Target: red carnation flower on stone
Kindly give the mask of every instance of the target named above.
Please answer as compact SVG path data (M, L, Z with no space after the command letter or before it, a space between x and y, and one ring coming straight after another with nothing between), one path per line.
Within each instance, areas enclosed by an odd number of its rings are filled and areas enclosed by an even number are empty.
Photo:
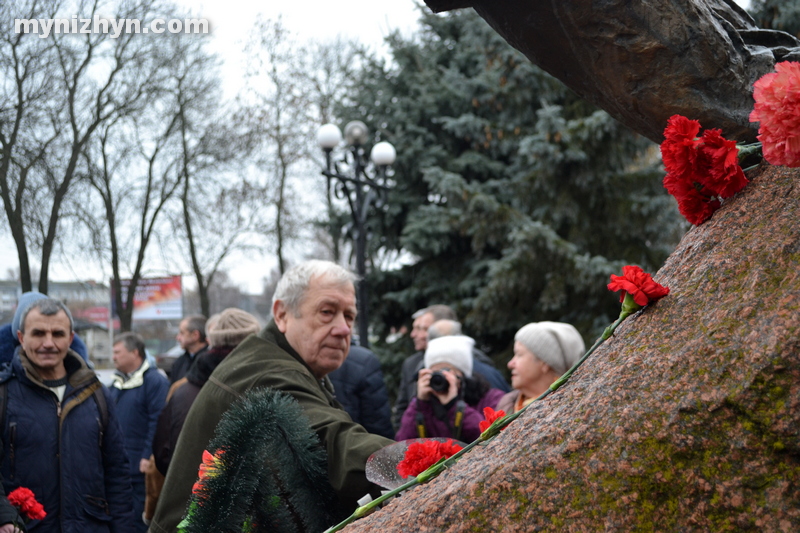
M448 458L460 451L463 448L452 440L444 442L433 440L411 442L408 447L404 458L397 466L397 470L401 477L405 479L410 476L417 476L426 470L431 466L443 458Z
M46 513L42 505L35 499L35 495L30 489L23 487L19 487L8 494L7 499L14 507L16 507L21 515L28 520L41 520L46 517Z
M667 172L682 176L694 173L699 155L696 149L698 142L697 136L700 130L700 122L678 115L673 115L668 121L667 126L664 131L665 140L661 145L662 158Z
M739 150L735 141L727 140L723 138L719 129L710 129L703 133L700 151L703 156L708 162L708 173L700 176L700 182L722 199L728 198L740 191L749 183L738 161Z
M483 411L485 419L479 423L479 428L482 433L490 427L492 423L506 415L506 413L502 410L495 411L492 407L486 407Z
M679 212L693 225L699 225L711 218L713 214L721 205L720 201L701 194L701 192L693 188L689 188L685 194L676 198L678 203Z
M708 220L721 204L720 200L732 196L741 190L748 182L738 162L739 149L734 141L723 139L720 130L706 130L700 138L696 137L700 130L700 123L679 115L675 115L668 120L668 124L664 132L665 139L661 145L662 157L667 174L663 182L668 192L676 198L680 212L691 224L698 225Z
M800 167L800 62L782 62L775 65L776 72L763 75L754 85L754 94L755 106L749 117L751 122L760 122L758 139L762 142L764 158L771 164Z
M664 186L671 195L675 197L677 202L680 213L693 225L699 225L708 220L721 205L720 201L714 198L712 192L706 188L702 187L699 183L676 177L674 174L667 174L663 181Z
M614 292L621 291L620 302L624 300L626 294L630 294L636 304L643 307L669 294L669 288L663 286L654 281L650 275L637 266L627 265L623 267L623 276L611 275L611 281L608 285L608 289Z

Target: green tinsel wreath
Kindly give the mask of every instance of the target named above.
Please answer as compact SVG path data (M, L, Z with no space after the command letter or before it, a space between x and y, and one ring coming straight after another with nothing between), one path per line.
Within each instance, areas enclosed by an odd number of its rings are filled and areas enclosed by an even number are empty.
M323 531L336 520L335 494L328 481L326 454L297 401L288 394L270 389L250 390L241 400L234 403L219 423L207 450L217 457L215 469L197 484L185 518L178 530L187 533L205 533L213 531L223 533L291 532L298 533Z

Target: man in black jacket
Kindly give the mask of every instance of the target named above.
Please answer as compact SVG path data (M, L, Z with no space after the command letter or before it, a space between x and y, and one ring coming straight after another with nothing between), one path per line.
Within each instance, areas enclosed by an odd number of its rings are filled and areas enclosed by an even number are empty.
M335 396L355 422L362 425L368 432L384 436L388 438L393 438L395 432L391 423L391 414L388 395L383 377L380 362L375 354L368 349L358 346L351 346L349 353L342 366L328 375L334 386Z
M185 351L181 356L176 359L170 370L170 382L171 384L185 377L198 355L206 352L208 348L205 329L207 318L201 315L194 315L185 318L181 321L176 339Z

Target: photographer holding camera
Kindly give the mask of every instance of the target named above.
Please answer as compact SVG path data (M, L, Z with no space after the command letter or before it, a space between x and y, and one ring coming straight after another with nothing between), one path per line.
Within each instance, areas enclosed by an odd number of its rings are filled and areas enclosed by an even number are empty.
M472 374L474 340L467 336L457 335L437 338L429 341L424 356L424 368L419 371L416 395L404 413L395 440L402 440L420 437L435 437L452 438L468 442L475 440L480 434L479 424L484 418L482 413L485 406L494 407L503 395L503 391L492 388L482 376Z

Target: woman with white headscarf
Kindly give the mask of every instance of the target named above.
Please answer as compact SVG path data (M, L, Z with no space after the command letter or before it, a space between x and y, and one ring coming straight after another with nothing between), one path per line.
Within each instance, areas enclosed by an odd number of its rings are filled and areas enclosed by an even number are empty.
M484 419L483 408L494 406L504 393L500 390L491 388L490 384L480 374L473 374L473 352L474 340L464 335L448 335L428 341L424 357L425 367L419 371L416 394L404 413L395 441L421 437L452 438L470 443L480 435L480 422Z
M525 325L515 334L514 355L507 365L511 372L511 383L513 390L501 398L497 405L497 409L509 414L519 410L541 394L576 362L585 352L585 344L577 330L570 324L555 322L539 322Z

